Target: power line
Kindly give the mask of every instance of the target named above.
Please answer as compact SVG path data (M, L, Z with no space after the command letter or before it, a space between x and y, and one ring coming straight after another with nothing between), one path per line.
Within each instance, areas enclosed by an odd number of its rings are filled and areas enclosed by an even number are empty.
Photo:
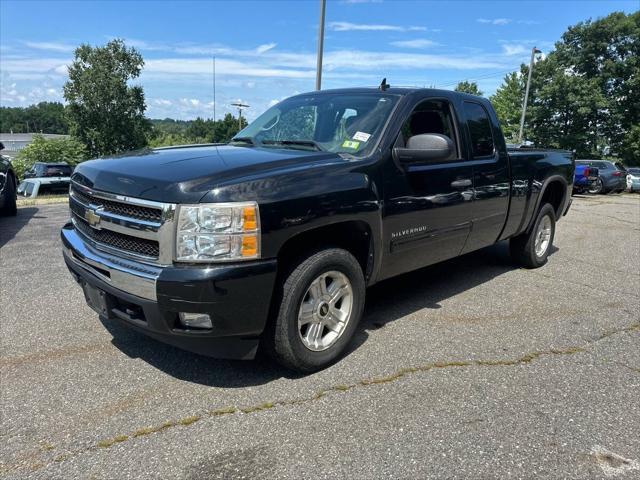
M459 80L442 83L437 84L438 87L444 87L448 86L455 85L462 81L474 81L482 79L490 78L503 75L514 72L514 69L506 70L505 71L488 73L489 74L478 75L472 78L469 77Z

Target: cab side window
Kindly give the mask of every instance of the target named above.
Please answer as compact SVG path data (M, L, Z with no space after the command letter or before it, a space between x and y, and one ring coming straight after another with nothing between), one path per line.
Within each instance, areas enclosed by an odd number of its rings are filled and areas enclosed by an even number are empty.
M453 141L454 147L454 151L448 160L460 158L460 154L452 111L448 102L440 100L428 100L418 104L402 127L401 132L397 141L396 145L401 147L405 146L409 138L413 136L428 133L432 133L444 135L448 137Z
M494 155L494 146L491 123L488 115L485 109L479 104L471 102L464 102L464 109L470 134L472 153L474 158L490 156Z

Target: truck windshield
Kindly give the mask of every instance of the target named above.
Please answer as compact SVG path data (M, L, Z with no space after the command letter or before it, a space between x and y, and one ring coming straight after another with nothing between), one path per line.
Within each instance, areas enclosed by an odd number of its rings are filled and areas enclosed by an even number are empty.
M270 108L234 137L230 143L265 147L310 150L317 150L361 156L367 155L375 145L391 112L399 97L395 95L380 93L356 94L337 94L321 93L292 97Z

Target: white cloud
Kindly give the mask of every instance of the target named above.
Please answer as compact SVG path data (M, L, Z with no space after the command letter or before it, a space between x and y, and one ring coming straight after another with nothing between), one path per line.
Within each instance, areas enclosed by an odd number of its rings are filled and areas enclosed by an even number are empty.
M308 70L276 68L258 63L245 62L221 58L216 60L216 75L227 75L257 77L311 78L315 76L315 70ZM161 73L169 75L174 74L186 74L211 75L211 60L208 58L204 59L200 58L167 58L163 59L150 59L145 63L144 74L151 73Z
M73 52L77 46L60 43L52 42L24 42L25 46L33 49L51 51L68 53L69 52Z
M510 56L517 55L521 55L530 51L524 45L520 44L510 44L506 43L501 46L505 55Z
M503 18L488 19L484 18L479 18L478 17L477 22L485 24L501 25L505 25L511 23L513 19Z
M276 47L277 43L269 43L258 46L255 51L259 54L262 54Z
M404 26L381 24L365 24L337 21L328 23L328 29L335 31L426 31L426 27L416 26Z
M328 53L325 57L324 64L329 70L337 68L364 71L379 71L383 69L435 69L439 68L454 69L472 69L501 68L506 66L496 58L479 56L439 55L416 53L381 52L352 50L341 50Z
M64 67L65 68L64 73L66 76L66 60L57 58L22 58L2 59L2 68L3 72L39 73L59 73L59 68Z
M434 46L439 45L439 44L431 40L425 39L412 39L414 40L395 41L390 44L397 47L408 48L421 49Z
M240 48L234 48L220 44L177 44L145 42L138 40L136 46L141 49L154 50L154 54L145 55L146 61L141 77L133 82L143 85L147 94L148 116L155 118L192 118L212 115L211 91L212 53L216 55L217 93L216 115L219 119L226 111L237 113L226 105L239 96L246 96L251 108L246 113L250 119L271 105L297 91L312 90L315 76L316 55L314 50L281 51L281 47L268 43ZM395 48L380 48L327 50L324 57L324 86L332 88L360 85L377 85L382 77L386 76L392 84L418 85L436 83L439 71L450 71L452 77L469 75L452 72L507 70L513 66L516 44L529 45L520 39L504 41L503 51L490 55L481 50L471 52L452 50L447 53L430 54L419 49L439 44L426 38L402 39L387 39ZM1 103L9 105L24 105L38 101L61 99L62 84L67 79L67 69L72 57L67 52L42 50L40 58L34 51L20 55L2 55L2 88ZM413 27L396 25L378 25L373 28L400 28L407 32Z
M383 70L400 69L455 69L464 70L508 67L506 59L494 56L449 54L429 54L404 52L384 52L360 50L336 50L326 52L324 59L324 68L327 75L334 78L362 78L362 71L377 75ZM299 53L267 51L258 57L253 51L244 58L233 59L221 57L216 59L216 73L219 78L228 77L232 78L243 77L297 79L308 79L315 78L316 53ZM143 78L165 79L191 75L209 79L211 74L211 57L188 58L172 57L147 59L143 72ZM68 60L52 58L3 59L2 70L9 74L34 76L43 75L62 80L66 77ZM422 42L412 46L416 47L427 44ZM511 54L512 50L507 51L505 46L505 53Z

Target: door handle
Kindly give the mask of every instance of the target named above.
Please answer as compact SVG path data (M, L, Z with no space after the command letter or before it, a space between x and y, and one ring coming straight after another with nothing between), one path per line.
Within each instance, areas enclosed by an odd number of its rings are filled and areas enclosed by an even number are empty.
M451 187L456 188L464 188L469 187L472 185L472 181L469 179L459 179L461 180L456 180L452 182L451 183Z

